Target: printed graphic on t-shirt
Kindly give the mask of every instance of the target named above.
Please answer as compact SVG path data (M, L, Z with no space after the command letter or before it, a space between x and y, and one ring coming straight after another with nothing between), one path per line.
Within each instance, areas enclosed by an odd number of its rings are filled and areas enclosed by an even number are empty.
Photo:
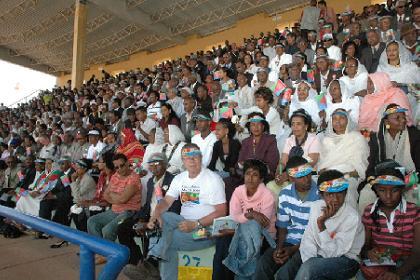
M192 205L196 205L200 204L199 196L200 190L201 189L197 186L193 186L195 185L191 186L182 186L181 191L181 203L185 206Z

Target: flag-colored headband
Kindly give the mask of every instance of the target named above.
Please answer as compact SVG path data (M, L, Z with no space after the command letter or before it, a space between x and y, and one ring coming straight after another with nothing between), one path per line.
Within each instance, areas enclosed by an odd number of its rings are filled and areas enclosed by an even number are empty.
M248 122L261 122L266 121L265 119L260 116L254 116L248 120L250 121Z
M335 111L331 114L334 115L339 115L344 116L348 118L348 113L346 111L340 110L336 110L338 111Z
M305 164L297 167L291 168L286 169L289 176L295 178L300 178L309 175L313 170L312 166L308 164Z
M184 155L182 156L191 157L200 156L202 155L201 151L195 148L188 148L184 149L182 153Z
M398 106L396 107L392 107L388 109L383 113L383 117L385 117L391 114L396 113L404 113L408 111L408 110L402 107Z
M389 175L381 175L379 176L378 176L373 180L369 183L372 185L378 184L383 185L401 186L405 186L405 182L399 178L395 176Z
M319 191L331 193L335 193L344 191L345 190L349 187L349 185L348 181L343 178L340 178L332 180L323 182L319 185Z

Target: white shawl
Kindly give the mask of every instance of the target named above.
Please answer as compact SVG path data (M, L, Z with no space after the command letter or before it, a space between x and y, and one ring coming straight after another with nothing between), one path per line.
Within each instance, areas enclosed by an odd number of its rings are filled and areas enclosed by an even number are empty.
M311 117L313 122L317 125L319 125L321 120L319 116L319 112L320 112L319 106L315 98L317 94L315 90L310 86L310 84L305 81L300 82L302 83L306 83L309 87L309 94L305 101L299 101L298 96L298 88L296 88L294 93L292 97L289 112L289 118L292 116L293 112L294 112L299 109L303 109L308 112Z
M365 174L368 164L368 157L370 152L368 144L365 138L357 130L353 130L354 125L352 123L349 119L345 133L341 135L335 133L332 126L332 118L330 118L325 136L321 143L321 147L320 160L318 164L319 170L326 169L334 169L344 173L347 173L356 170L359 176L359 181L365 180Z

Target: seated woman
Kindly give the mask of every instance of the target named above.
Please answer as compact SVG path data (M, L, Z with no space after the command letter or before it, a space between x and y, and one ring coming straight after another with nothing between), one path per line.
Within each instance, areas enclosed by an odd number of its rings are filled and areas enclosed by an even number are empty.
M295 111L299 109L303 109L308 112L316 126L320 125L321 121L320 114L320 109L317 102L315 98L317 94L315 90L311 87L309 83L305 81L299 83L297 88L294 94L293 94L289 110L289 119Z
M181 152L182 148L185 144L185 138L181 130L178 126L174 125L168 125L168 127L164 129L164 143L161 147L161 150L159 151L166 155L168 162L167 171L175 175L185 170L183 164L181 156Z
M354 96L349 96L347 88L343 81L335 79L331 81L328 87L326 95L327 106L326 111L326 120L330 119L332 113L338 108L342 108L349 112L350 117L353 123L358 124L360 102L359 98Z
M276 215L274 202L274 198L264 184L264 180L268 174L267 166L263 162L253 159L244 161L244 180L245 184L236 188L229 203L230 209L230 215L239 225L232 239L227 257L222 263L239 277L252 277L255 272L256 266L252 265L258 257L259 253L245 254L246 248L243 248L244 244L255 246L252 250L257 250L261 249L262 242L261 235L264 235L271 246L275 247L275 242L274 240L276 232L275 225ZM244 242L248 239L253 242Z
M333 112L326 132L321 144L320 160L318 164L318 168L321 172L328 169L335 169L359 180L364 180L365 176L365 173L368 163L369 150L367 140L359 133L361 132L355 130L346 110L339 108Z
M181 126L180 121L175 112L170 104L169 104L166 103L161 105L161 113L162 117L159 121L159 127L160 125L161 129L165 129L169 124L178 126L179 127Z
M415 63L411 61L412 54L407 50L401 42L393 41L388 43L384 52L382 52L379 62L377 72L384 72L388 74L391 81L404 84L416 84L420 83L419 69Z
M369 146L370 150L369 163L366 173L367 177L374 176L374 169L377 164L387 159L391 159L395 161L405 169L406 173L420 172L420 132L414 127L408 127L407 124L406 114L407 110L395 104L389 104L382 115L378 133L370 133L370 137ZM376 198L375 194L369 186L365 186L360 192L359 208L362 213L368 204L373 203ZM413 190L408 190L405 194L405 200L416 203L417 199L413 196Z
M379 113L383 108L389 104L394 103L399 105L404 108L408 109L407 114L407 125L412 126L413 124L412 111L406 94L401 90L393 85L388 74L381 72L377 72L369 75L367 85L367 94L363 99L360 106L359 117L359 129L376 132L378 131L380 118Z
M343 76L339 80L343 82L347 89L349 96L350 97L354 96L358 96L362 97L366 95L366 91L368 74L366 70L362 64L358 60L354 58L348 58L345 62L345 67L343 70Z
M239 154L238 163L243 166L243 163L248 159L257 159L262 161L267 164L269 171L268 170L269 177L273 178L279 161L279 152L277 148L275 136L269 134L269 125L265 119L264 114L255 112L248 115L248 122L246 125L250 133L249 137L243 140L241 149Z
M142 163L144 154L144 148L136 138L134 133L132 129L128 128L125 128L121 131L120 136L120 142L121 144L117 147L116 152L116 153L120 154L124 154L128 159L130 164L133 165L139 165Z
M235 91L236 85L235 80L234 80L230 77L229 76L229 69L225 67L223 67L219 70L220 76L220 81L222 92L222 96L226 97L231 94Z
M296 156L305 157L312 166L316 166L319 158L320 148L320 143L316 134L309 132L311 131L312 121L311 117L304 109L300 109L292 113L289 121L289 125L292 130L292 135L287 139L282 153L281 160L283 167L285 166L289 158Z
M269 125L269 130L270 134L277 135L281 132L281 130L284 125L277 110L273 106L274 98L273 93L269 88L265 87L260 87L254 94L255 99L256 107L253 108L255 112L263 113L264 116Z
M208 167L210 170L215 171L223 178L227 177L233 174L235 166L238 160L239 153L241 146L240 142L236 139L233 138L236 132L235 127L229 119L222 118L216 125L215 133L218 141L214 143L212 157Z
M91 161L86 159L82 159L76 162L76 172L72 174L72 182L70 186L71 188L74 205L71 208L71 216L78 230L87 232L87 215L83 212L85 211L83 203L85 201L90 201L94 199L96 190L96 184L94 180L88 172L92 165Z
M368 267L364 265L361 266L361 271L356 279L419 279L420 275L420 208L404 199L403 195L406 190L406 186L404 180L404 176L398 168L401 167L396 162L387 162L383 162L376 166L374 179L371 181L372 187L378 198L374 203L366 207L362 219L366 232L365 237L365 244L362 251L361 256L375 263L380 263L381 261L390 260L396 262L396 266Z
M318 188L323 200L312 203L309 220L300 245L300 251L302 264L297 274L295 279L349 279L355 276L359 268L359 254L362 248L364 241L364 230L359 213L345 201L347 190L349 184L344 178L344 174L336 170L328 170L321 174L318 179Z
M98 168L100 172L98 181L96 185L96 190L95 195L93 199L89 200L80 199L77 205L84 210L79 214L71 214L77 228L83 231L87 231L87 219L91 216L104 211L109 204L103 197L103 195L108 186L110 180L112 176L115 172L115 168L112 160L113 158L113 153L108 153L100 155L98 162Z

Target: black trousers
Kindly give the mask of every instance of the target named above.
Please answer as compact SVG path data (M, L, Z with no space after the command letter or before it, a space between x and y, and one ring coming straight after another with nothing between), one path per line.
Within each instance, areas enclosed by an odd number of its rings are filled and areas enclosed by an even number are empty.
M85 209L79 214L71 214L70 216L73 221L74 221L76 228L80 231L87 232L87 222L88 218L95 215L104 212L102 211L89 211Z
M233 236L222 236L224 237L219 237L215 238L215 252L213 260L213 266L212 279L215 280L223 279L226 280L233 280L235 275L235 274L226 267L222 262L228 255L229 247Z
M70 202L66 200L54 199L45 199L40 202L40 207L39 216L42 218L53 221L66 226L70 226L70 220L69 216L71 204ZM53 218L52 216L52 210L56 210L56 211Z
M138 219L133 217L127 219L122 223L118 226L117 233L119 243L128 247L130 251L129 264L133 264L134 265L138 264L139 261L143 259L144 256L142 255L140 247L135 243L134 239L137 235L134 229L133 230L133 225L137 223ZM145 244L144 248L147 248L147 244Z

